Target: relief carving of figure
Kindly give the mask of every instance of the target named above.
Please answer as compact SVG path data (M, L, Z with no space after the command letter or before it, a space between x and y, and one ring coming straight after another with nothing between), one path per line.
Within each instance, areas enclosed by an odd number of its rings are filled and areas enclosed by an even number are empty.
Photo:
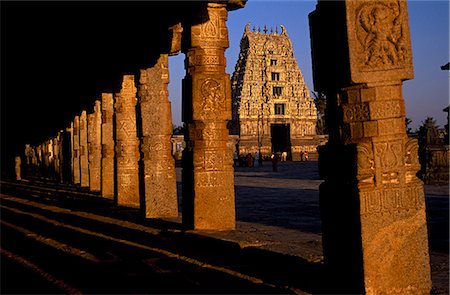
M372 67L389 67L396 66L404 61L404 44L402 26L400 15L400 3L392 1L385 2L374 2L362 6L359 10L357 19L358 19L360 26L357 26L358 30L358 39L363 48L364 54L364 65Z
M201 86L201 92L203 96L203 111L212 111L222 109L224 102L224 96L222 92L221 85L218 81L211 79L206 79Z

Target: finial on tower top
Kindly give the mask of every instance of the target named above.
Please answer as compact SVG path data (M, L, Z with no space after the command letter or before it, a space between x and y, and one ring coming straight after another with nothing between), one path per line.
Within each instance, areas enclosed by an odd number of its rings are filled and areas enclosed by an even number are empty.
M278 26L276 26L275 29L275 33L278 34Z
M249 21L246 25L244 30L244 34L248 34L246 33L250 32L249 25L250 27L250 23Z
M287 37L287 32L284 26L282 25L280 25L281 29L281 35L286 35Z
M267 30L268 32L267 28L267 27L268 26L264 25L264 33L267 34Z

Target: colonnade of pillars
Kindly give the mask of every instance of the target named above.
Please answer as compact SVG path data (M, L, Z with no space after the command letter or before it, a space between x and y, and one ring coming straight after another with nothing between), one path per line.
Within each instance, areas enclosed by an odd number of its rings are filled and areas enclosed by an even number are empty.
M37 146L26 148L31 162L40 165L44 174L101 193L102 197L114 199L117 205L141 208L147 218L178 217L175 164L172 154L171 136L172 132L171 110L167 89L169 81L168 54L160 54L153 67L141 69L137 75L123 75L120 92L116 93L103 93L93 106L93 111L82 110L80 114L75 116L69 126L54 137ZM228 46L227 21L227 9L225 4L208 3L199 14L199 20L194 20L185 27L185 35L190 34L190 46L183 49L187 56L187 75L183 81L184 103L183 120L187 124L188 134L184 137L187 144L183 158L183 223L189 228L222 230L235 229L234 184L232 165L232 152L226 123L231 117L231 101L229 76L225 71L225 50ZM175 27L175 35L181 33L180 27Z
M330 292L381 294L428 294L431 288L423 183L414 175L418 170L417 143L406 136L404 125L405 110L401 89L402 81L413 77L412 59L406 1L319 1L316 9L310 16L315 89L327 95L327 121L331 139L319 152L319 170L325 182L319 187L325 263L329 272ZM70 171L71 182L101 193L106 198L115 198L117 204L141 208L147 218L178 216L173 159L170 146L171 116L167 91L168 75L168 55L162 53L153 67L141 70L138 76L124 75L120 93L104 93L99 101L95 101L94 113L81 112L68 127L53 138L35 147L28 147L32 163L40 163L65 181L64 170ZM186 76L183 80L183 121L187 124L186 145L183 156L183 222L189 229L235 229L234 183L232 165L232 156L226 124L231 118L230 80L225 71L226 62L224 52L228 45L226 3L204 3L197 16L182 23L184 43L178 43L182 28L173 29L172 48L180 48L186 55Z

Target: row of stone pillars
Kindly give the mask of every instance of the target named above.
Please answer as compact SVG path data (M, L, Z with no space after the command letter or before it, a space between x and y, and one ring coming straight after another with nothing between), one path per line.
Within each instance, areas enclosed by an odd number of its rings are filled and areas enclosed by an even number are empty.
M75 116L69 127L59 132L56 137L34 147L28 146L26 152L31 155L30 161L39 163L46 175L100 192L103 197L114 199L118 205L141 208L147 218L178 217L175 164L172 154L171 135L172 131L171 109L167 89L169 81L168 54L160 54L153 67L140 70L136 75L124 75L119 93L103 93L101 99L96 101L92 113L83 110L80 115ZM197 18L185 23L184 36L189 35L190 45L181 48L181 25L172 27L172 53L181 49L187 55L186 76L183 82L183 119L189 131L185 135L186 147L183 157L183 224L188 228L197 229L226 230L235 229L234 183L232 153L232 147L226 125L231 116L230 76L225 72L226 62L224 53L229 44L226 23L228 11L225 4L209 3L203 7ZM66 154L62 151L66 145ZM69 177L63 171L70 172Z
M361 1L320 1L310 17L315 89L325 93L327 98L326 119L330 135L328 144L319 151L319 169L325 181L320 188L320 196L325 264L329 272L327 281L330 293L407 294L425 294L430 292L431 285L423 183L415 176L419 168L416 142L407 137L404 124L405 110L401 89L402 81L413 77L412 59L406 1ZM124 76L121 93L103 95L93 114L80 113L66 131L71 139L71 167L73 182L100 191L106 198L115 195L118 204L142 208L147 217L176 216L175 178L170 150L170 104L167 98L167 55L162 54L154 67L141 70L136 84L133 76ZM232 156L226 124L231 118L230 79L226 73L224 52L228 45L226 4L203 3L197 17L184 21L182 50L186 55L186 76L183 81L183 121L187 124L186 147L183 157L183 222L188 229L235 229L235 219ZM58 167L55 155L60 153L60 139L68 136L60 136L34 148L46 167ZM139 163L142 171L144 207L139 198ZM182 32L179 26L173 33L172 45L181 46L177 39ZM135 106L138 102L140 123L136 124ZM140 137L136 136L136 126L142 126Z
M153 68L141 71L138 87L135 86L135 75L124 75L120 93L103 93L100 100L95 101L92 114L83 109L80 115L75 116L69 127L61 131L54 137L37 146L26 145L27 164L40 168L40 174L49 178L58 179L62 182L72 183L101 194L105 198L114 199L117 205L139 208L144 203L143 211L147 218L155 218L178 217L178 206L176 186L175 164L172 154L171 134L172 130L171 109L167 89L168 80L167 55L162 55ZM141 160L143 168L143 184L140 185L139 166ZM138 127L137 121L143 125Z

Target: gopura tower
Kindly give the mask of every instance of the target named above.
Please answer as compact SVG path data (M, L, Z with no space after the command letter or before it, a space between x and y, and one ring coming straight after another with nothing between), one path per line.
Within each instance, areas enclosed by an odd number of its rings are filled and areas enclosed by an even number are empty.
M273 32L267 33L267 28L250 31L247 23L240 44L240 54L231 81L233 105L233 116L230 129L232 134L239 134L239 153L243 154L259 152L265 157L273 152L288 152L288 159L299 160L301 151L316 152L318 141L316 137L316 129L317 114L316 107L294 56L292 44L285 28L281 25L281 33L278 33L278 28Z

